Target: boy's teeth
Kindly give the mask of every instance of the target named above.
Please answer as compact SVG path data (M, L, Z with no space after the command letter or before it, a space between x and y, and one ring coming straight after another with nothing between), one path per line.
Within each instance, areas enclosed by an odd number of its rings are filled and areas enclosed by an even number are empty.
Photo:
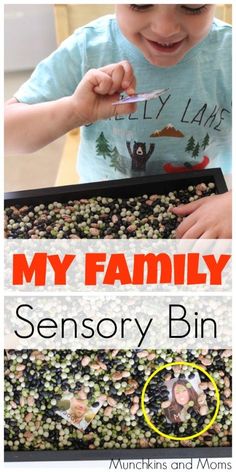
M181 41L175 41L177 42L167 43L160 43L158 42L156 43L163 47L172 47L176 45L176 44L180 42Z

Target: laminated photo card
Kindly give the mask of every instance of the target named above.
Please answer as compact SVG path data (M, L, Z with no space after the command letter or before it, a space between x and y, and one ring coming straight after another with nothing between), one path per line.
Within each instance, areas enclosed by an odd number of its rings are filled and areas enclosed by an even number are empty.
M198 372L192 374L190 379L185 379L180 376L176 378L169 380L165 382L169 395L169 399L161 404L165 415L169 423L182 423L188 420L190 416L194 415L194 412L204 411L208 410L205 394L201 387L201 381Z
M121 105L127 103L135 103L152 100L157 98L169 90L168 87L167 89L163 89L155 90L151 92L147 92L135 94L128 96L124 96L126 97L121 96L119 101L112 103L112 105Z
M90 402L86 399L81 399L79 395L77 395L70 393L65 393L61 399L57 403L57 408L56 413L71 424L81 431L85 431L88 426L94 418L102 406L105 400L105 397L100 397L96 402Z

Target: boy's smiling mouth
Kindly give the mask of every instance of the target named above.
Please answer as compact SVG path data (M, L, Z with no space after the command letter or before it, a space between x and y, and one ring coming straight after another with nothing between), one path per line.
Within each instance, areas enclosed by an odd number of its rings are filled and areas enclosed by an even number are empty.
M182 44L184 40L184 39L174 42L159 42L155 41L145 38L145 39L150 46L154 49L159 52L170 53L177 51L178 49Z

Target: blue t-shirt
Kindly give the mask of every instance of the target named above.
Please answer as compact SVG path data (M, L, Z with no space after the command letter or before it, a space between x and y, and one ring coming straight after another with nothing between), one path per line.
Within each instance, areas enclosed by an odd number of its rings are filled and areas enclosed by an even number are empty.
M181 62L170 68L160 68L150 64L139 49L130 43L122 34L114 16L110 15L98 19L77 30L52 54L38 65L31 77L15 94L17 100L30 104L58 99L72 94L86 72L92 68L98 68L111 63L128 60L132 66L137 80L137 92L149 92L157 89L168 88L166 93L154 100L138 104L138 110L133 114L115 117L82 127L77 167L81 182L95 181L198 169L210 167L221 167L225 174L231 173L231 87L232 83L231 72L231 26L215 19L208 35L203 41L187 53Z

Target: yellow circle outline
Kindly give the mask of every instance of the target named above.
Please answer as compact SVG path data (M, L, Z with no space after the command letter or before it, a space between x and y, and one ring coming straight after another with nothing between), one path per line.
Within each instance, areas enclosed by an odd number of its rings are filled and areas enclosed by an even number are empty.
M173 440L183 441L193 439L201 435L207 431L213 424L217 416L220 406L220 396L218 388L214 379L206 370L199 366L193 363L182 361L178 361L166 364L155 370L147 380L144 385L141 396L141 406L144 417L149 427L159 434L161 436L168 439ZM190 436L184 437L178 437L165 434L160 431L150 420L146 412L144 401L145 397L146 390L150 382L154 376L160 372L168 367L174 366L176 365L183 365L190 366L199 370L205 374L213 385L215 390L216 400L216 407L215 412L209 424L201 431L197 433Z

